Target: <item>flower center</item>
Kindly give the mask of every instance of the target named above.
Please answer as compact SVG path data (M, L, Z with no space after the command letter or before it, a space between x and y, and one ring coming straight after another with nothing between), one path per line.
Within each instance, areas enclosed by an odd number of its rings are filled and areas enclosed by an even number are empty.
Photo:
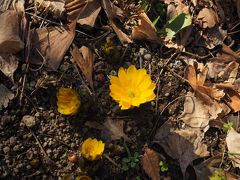
M135 96L134 92L131 90L128 91L128 96L132 98L136 97Z

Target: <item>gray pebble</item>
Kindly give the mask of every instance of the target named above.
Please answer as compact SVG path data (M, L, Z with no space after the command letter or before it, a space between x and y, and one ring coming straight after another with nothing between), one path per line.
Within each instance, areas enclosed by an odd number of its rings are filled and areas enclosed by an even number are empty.
M70 147L71 145L71 148L73 148L77 145L75 143L71 143Z
M3 150L4 154L8 154L10 150L11 149L7 146L3 148Z
M52 150L51 149L47 149L46 153L48 154L48 155L52 153Z
M50 113L50 117L54 117L56 115L54 113Z
M9 141L11 145L15 145L16 143L16 137L11 137L9 140Z
M27 165L26 168L29 170L32 168L31 165Z
M151 54L148 54L148 53L144 55L143 58L148 61L150 61L152 58Z
M41 116L40 115L39 111L38 113L37 111L34 116L37 117Z
M36 124L35 117L34 117L30 115L25 115L24 117L23 115L22 121L27 127L31 128L35 126Z
M19 151L20 147L19 145L15 145L13 148L13 151L16 151L14 152Z
M26 154L27 159L31 160L33 157L33 151L29 150Z
M171 93L165 93L165 95L167 98L170 94Z

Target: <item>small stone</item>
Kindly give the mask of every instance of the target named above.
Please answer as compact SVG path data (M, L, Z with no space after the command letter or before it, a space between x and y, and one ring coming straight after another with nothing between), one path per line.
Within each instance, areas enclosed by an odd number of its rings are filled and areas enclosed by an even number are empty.
M70 147L71 145L71 148L73 148L77 145L75 143L71 143Z
M15 137L11 137L9 140L9 141L11 145L15 145L16 143L16 138Z
M171 93L165 93L165 95L167 98L170 94Z
M29 150L26 154L27 159L31 160L33 157L33 151Z
M152 58L151 54L145 54L143 57L145 60L150 61Z
M49 148L46 152L47 154L51 154L52 152L51 148L50 150Z
M13 151L16 151L14 152L19 151L20 147L19 145L15 145L13 148Z
M38 113L37 111L34 116L37 117L41 116L40 115L39 111Z
M35 126L36 124L35 118L33 116L29 115L25 115L24 117L23 115L22 121L27 127L31 128Z
M29 170L32 168L31 165L27 165L26 168Z
M56 115L54 113L50 113L50 117L54 117Z
M3 148L3 150L4 154L8 154L10 150L11 149L7 146Z

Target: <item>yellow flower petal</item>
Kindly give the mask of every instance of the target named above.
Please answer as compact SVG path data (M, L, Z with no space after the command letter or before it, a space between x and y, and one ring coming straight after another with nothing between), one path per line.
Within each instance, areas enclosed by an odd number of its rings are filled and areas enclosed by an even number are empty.
M138 107L140 104L153 100L155 97L154 90L156 86L152 81L150 77L145 69L139 69L137 70L135 66L131 65L127 70L120 68L118 72L118 77L114 76L113 75L110 79L111 86L110 84L110 95L114 100L118 102L121 109L128 109L134 106Z
M81 103L80 102L80 98L77 92L74 90L70 88L68 88L60 87L57 93L57 100L58 112L65 115L72 115L77 113L79 109Z
M82 156L88 160L92 161L95 160L99 159L102 155L105 147L105 144L101 141L96 140L98 139L87 138L89 139L86 139L83 143L81 147L81 152Z

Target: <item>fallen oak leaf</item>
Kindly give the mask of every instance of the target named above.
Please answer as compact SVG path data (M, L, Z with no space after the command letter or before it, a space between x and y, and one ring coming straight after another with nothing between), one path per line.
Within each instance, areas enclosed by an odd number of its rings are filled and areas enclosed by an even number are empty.
M169 120L163 124L157 131L156 135L155 135L153 143L156 143L160 145L168 155L179 162L183 176L185 176L186 168L191 164L193 160L200 158L209 156L209 152L207 151L207 147L202 141L204 134L199 128L175 129L172 126L170 120Z
M144 151L144 153L142 157L141 158L141 163L144 170L147 175L153 180L159 180L160 178L159 168L160 158L158 154L153 150L149 148L145 148Z
M75 36L75 31L76 21L66 25L65 25L58 27L49 27L39 28L32 31L32 37L31 42L32 40L33 46L32 44L33 51L31 55L31 63L36 64L41 64L45 63L46 66L55 71L57 70L64 56L72 42Z
M93 83L92 75L93 71L94 57L93 53L88 47L84 46L83 46L79 49L76 47L75 46L71 52L74 61L78 66L81 70L89 83L92 90L94 90Z
M13 99L14 98L14 94L7 88L2 84L0 84L0 109L1 111L3 106L5 109L8 105L9 101Z

